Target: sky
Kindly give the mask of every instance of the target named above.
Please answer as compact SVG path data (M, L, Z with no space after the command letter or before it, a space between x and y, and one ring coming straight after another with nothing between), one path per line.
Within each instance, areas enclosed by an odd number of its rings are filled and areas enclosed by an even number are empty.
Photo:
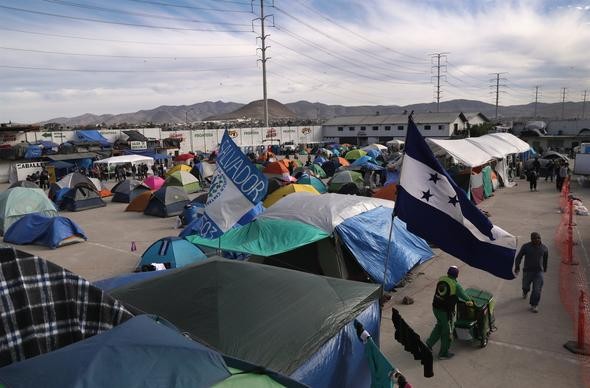
M582 101L585 89L590 91L590 1L541 0L264 0L267 85L268 97L286 103L302 100L340 105L403 105L436 101L437 80L441 79L439 100L469 99L495 103L496 81L499 77L499 105L527 104L534 101L536 88L538 101L549 103L565 101ZM163 105L188 105L205 101L217 101L246 103L263 97L260 26L260 0L0 0L0 122L32 123L58 117L72 117L87 113L116 114L154 108ZM438 54L440 54L440 78L438 74Z

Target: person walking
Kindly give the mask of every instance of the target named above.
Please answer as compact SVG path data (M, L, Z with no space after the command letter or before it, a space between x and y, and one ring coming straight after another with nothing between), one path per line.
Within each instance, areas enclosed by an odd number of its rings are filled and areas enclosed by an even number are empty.
M547 271L548 255L548 249L541 241L541 236L537 231L531 234L531 241L523 245L516 257L515 262L515 267L514 272L518 275L522 258L524 257L524 262L522 282L522 298L526 299L532 285L532 290L529 301L531 311L537 313L543 285L543 273Z
M530 191L537 191L537 186L538 174L537 170L533 169L532 168L529 172L529 177Z
M440 338L441 344L439 355L439 359L450 359L455 355L449 351L453 338L454 322L455 318L456 306L459 299L466 301L468 305L473 305L473 301L465 292L457 280L459 270L457 266L450 266L447 272L447 275L440 278L437 283L433 300L433 312L436 319L436 324L429 337L426 341L426 345L431 349Z
M557 191L561 192L565 179L568 177L569 173L569 167L567 162L562 161L559 169L556 181L556 187Z

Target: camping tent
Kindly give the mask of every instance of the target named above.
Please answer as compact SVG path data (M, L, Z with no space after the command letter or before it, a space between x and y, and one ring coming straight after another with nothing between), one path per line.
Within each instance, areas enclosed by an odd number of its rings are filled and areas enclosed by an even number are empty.
M141 182L137 180L131 179L127 179L116 184L111 190L113 194L112 202L118 202L129 203L139 195L142 193L150 191L150 188Z
M156 241L143 253L137 267L139 270L144 265L148 265L154 263L169 263L171 268L176 268L201 261L206 259L205 254L198 248L186 240L176 237L166 237Z
M80 184L68 190L63 197L60 206L60 210L77 211L81 211L106 206L106 204L94 189L82 184Z
M299 386L296 382L256 366L239 364L204 345L185 337L173 325L158 317L145 315L139 315L108 331L47 354L0 369L0 382L14 388L35 387L42 381L43 387L52 388L91 386L106 387L182 386L191 387L214 387L219 388L236 386L251 387L280 387L284 384L292 387Z
M184 331L226 354L271 369L314 387L357 387L370 385L369 367L353 326L353 319L359 318L378 344L380 315L379 306L380 287L376 285L330 278L279 268L232 260L212 259L176 270L148 280L110 291L112 296L145 312L162 316ZM321 301L321 308L315 303L310 300Z
M353 183L360 189L364 188L364 180L362 174L358 173L359 172L344 170L346 171L340 171L335 173L328 183L328 192L337 192L345 185L349 183Z
M35 213L40 213L46 216L52 217L57 215L57 211L55 207L43 190L39 189L19 187L15 187L0 193L0 231L2 234L15 222L26 214Z
M87 177L87 176L77 172L73 172L65 176L57 182L57 185L62 188L72 188L78 185L83 184L87 185L89 187L93 187L96 191L100 191L101 189L100 181L98 179L94 179Z
M144 211L144 214L160 217L170 217L179 215L182 213L184 206L190 202L190 200L183 188L173 186L164 186L153 193Z
M82 229L73 221L65 217L58 216L50 217L37 213L31 213L24 216L12 224L6 231L4 237L5 242L21 245L30 244L34 244L46 246L54 249L61 246L83 241L88 240Z
M156 176L150 175L142 182L152 190L157 190L161 188L164 184L165 180L158 176Z
M147 206L152 196L152 191L147 191L141 193L134 198L125 209L125 211L128 211L143 212Z
M313 194L318 195L320 194L312 185L306 184L290 184L283 186L274 191L266 197L263 203L265 207L270 207L279 200L293 193L300 192L307 192Z
M76 139L71 142L90 142L99 143L103 147L110 147L111 143L105 138L102 135L99 131L95 130L77 130L75 135Z
M366 273L373 282L382 283L387 291L396 285L412 267L431 258L434 254L425 241L408 232L404 224L398 220L393 224L392 242L388 253L387 251L394 201L338 194L310 195L306 193L295 193L281 200L265 211L258 219L295 220L317 227L334 236L335 240L335 247L328 251L319 247L317 252L323 256L317 259L324 275L346 278L358 278L360 268ZM302 260L302 254L288 258L279 256L278 261L287 262L294 266L298 266L298 260ZM387 260L387 276L384 283L383 276ZM326 261L329 254L330 262Z
M180 170L172 173L167 176L165 183L168 186L174 186L179 187L183 189L188 193L193 193L199 191L201 188L199 182L196 177L189 172Z

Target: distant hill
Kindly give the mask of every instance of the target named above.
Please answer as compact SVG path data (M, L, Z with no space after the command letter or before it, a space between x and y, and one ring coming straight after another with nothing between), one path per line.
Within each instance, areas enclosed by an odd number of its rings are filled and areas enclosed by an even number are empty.
M125 123L132 124L150 123L159 124L170 123L168 124L183 123L188 119L190 121L200 121L209 116L218 114L222 114L234 111L244 105L239 103L217 101L215 102L207 101L191 105L169 106L162 106L149 110L142 110L132 113L126 113L115 115L110 114L96 115L88 113L80 116L69 118L61 117L45 121L39 124L54 123L58 123L70 127L94 125L103 123L109 126Z
M39 124L56 123L70 127L83 126L92 126L103 123L108 126L125 124L136 125L151 123L156 125L185 123L186 118L190 121L248 119L263 120L264 115L262 99L247 104L218 101L214 102L208 101L191 105L171 106L162 106L149 110L142 110L134 113L93 115L89 113L79 116L70 118L62 117L45 121ZM317 102L300 101L284 104L269 98L269 116L271 120L284 119L293 119L308 120L327 119L338 116L365 115L384 114L398 114L404 111L427 112L436 112L436 103L422 103L403 106L393 105L373 105L355 106L329 105ZM441 102L439 108L440 112L480 112L493 120L495 116L495 105L480 101L459 99ZM532 118L534 114L534 103L522 105L500 106L498 112L500 118ZM537 116L545 120L558 119L562 118L562 103L538 103L537 108ZM575 118L581 116L582 108L582 102L567 102L564 106L564 118ZM586 108L590 116L590 107Z
M232 120L245 119L264 120L264 100L256 100L245 105L232 112L210 116L204 119L207 121ZM299 117L296 114L286 106L279 102L273 99L268 99L268 117L273 120L282 119L294 119Z

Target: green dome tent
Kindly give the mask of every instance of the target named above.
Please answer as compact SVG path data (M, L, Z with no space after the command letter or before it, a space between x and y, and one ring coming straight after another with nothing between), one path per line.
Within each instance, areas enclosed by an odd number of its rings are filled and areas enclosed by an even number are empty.
M58 213L54 205L44 192L40 189L20 187L15 187L0 193L0 231L2 234L15 222L27 214L34 213L38 213L50 217L56 216Z

